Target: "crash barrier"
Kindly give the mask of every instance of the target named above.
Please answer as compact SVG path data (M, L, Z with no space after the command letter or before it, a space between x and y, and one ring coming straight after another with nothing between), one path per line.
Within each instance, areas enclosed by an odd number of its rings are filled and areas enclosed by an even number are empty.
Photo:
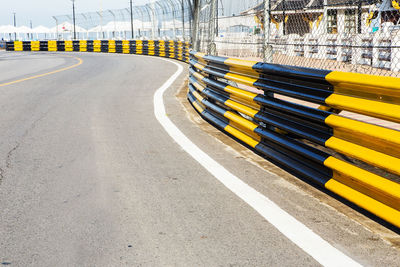
M73 51L82 52L94 52L117 53L131 54L150 55L171 58L186 62L189 60L189 51L190 47L189 42L178 41L150 40L87 40L65 41L48 41L22 41L6 42L6 51L64 51L69 52Z
M277 65L224 57L211 56L191 51L189 73L190 73L188 98L196 110L209 122L247 145L274 163L300 177L329 190L400 228L400 184L395 182L400 174L400 135L399 131L338 115L341 110L367 115L396 123L400 123L400 78L395 78ZM277 98L277 94L286 96L286 99L296 99L321 105L319 109ZM264 90L264 94L254 93L258 90Z
M344 117L337 114L341 109L394 122L400 122L400 79L395 78L268 64L223 57L210 56L192 51L190 57L188 98L194 107L206 120L250 147L274 163L300 177L325 188L350 201L396 226L400 228L400 185L393 181L400 173L400 132L395 130ZM146 54L177 58L175 47L182 51L182 60L186 61L188 44L170 41L115 41L115 47L113 41L85 41L74 42L64 41L34 42L7 42L7 50L24 51L83 51ZM273 93L322 105L319 109L276 98ZM264 94L253 93L243 88L249 88L263 90ZM388 179L385 174L389 174L392 180Z

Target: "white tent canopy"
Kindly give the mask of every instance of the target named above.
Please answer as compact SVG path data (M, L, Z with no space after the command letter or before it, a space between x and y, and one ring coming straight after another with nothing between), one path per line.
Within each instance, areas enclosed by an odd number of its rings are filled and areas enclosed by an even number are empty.
M182 21L178 20L174 19L176 20L165 21L162 25L163 25L163 28L169 29L173 29L175 27L177 29L182 28Z
M18 28L15 27L11 25L3 25L5 26L0 26L0 33L6 34L11 33L19 33L19 32Z
M104 31L102 27L103 26L98 25L98 26L92 28L88 30L88 32L92 32L95 33Z
M74 30L74 25L68 22L63 22L57 26L50 29L50 32L53 33L62 33L73 32ZM87 31L87 30L79 26L75 26L75 31L77 32L86 33Z
M0 33L4 39L10 38L25 39L26 37L31 40L36 39L50 38L59 39L71 39L74 31L74 25L67 21L65 21L52 28L48 28L41 25L32 29L26 26L15 27L11 25L0 25ZM131 31L132 26L130 21L110 21L104 25L98 25L88 30L76 24L75 29L78 34L76 38L89 38L89 34L97 33L97 38L114 38L116 39L127 38L127 34ZM178 30L182 28L182 21L176 19L167 21L154 23L149 21L142 21L134 18L133 23L133 27L134 33L141 32L147 35L156 33L159 26L163 35L168 34L168 30L172 32L174 28ZM10 36L16 33L16 36ZM24 37L25 34L29 35Z
M48 28L44 26L40 25L41 26L36 27L33 29L33 33L50 33L50 28Z
M19 33L32 33L33 31L32 29L27 27L28 26L19 26L21 27L17 27Z
M257 24L254 19L253 17L241 17L237 16L239 17L233 17L221 19L219 19L218 23L218 27L225 30L232 26L245 25L251 27L257 26Z
M32 35L33 31L32 29L26 26L15 27L11 25L3 25L1 26L0 27L0 31L1 39L11 40L12 39L18 39L16 40L23 39L32 39L33 37Z
M103 26L103 31L111 32L114 31L130 31L131 29L131 24L128 22L120 21L116 21L114 22L110 22Z
M0 26L0 33L6 34L11 33L23 33L21 34L31 33L34 31L26 26L15 27L11 25L2 25L4 26Z
M88 30L90 32L114 32L131 31L131 22L127 21L112 21L102 26L99 25L95 27ZM152 29L153 26L151 22L143 22L139 20L133 20L133 26L134 30L141 29Z

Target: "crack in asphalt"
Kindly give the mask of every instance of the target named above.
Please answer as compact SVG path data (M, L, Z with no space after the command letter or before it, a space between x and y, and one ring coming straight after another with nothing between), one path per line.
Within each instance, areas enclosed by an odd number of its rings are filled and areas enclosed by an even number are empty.
M16 145L7 153L6 162L6 168L9 169L11 168L11 159L14 152L19 148L20 144L21 143L16 143Z
M49 108L41 117L31 123L31 124L25 131L20 138L21 141L17 141L16 143L12 149L8 151L5 161L5 165L4 167L0 167L0 186L2 182L6 177L6 170L11 169L12 167L12 157L14 153L20 146L23 140L25 139L29 132L35 128L38 122L45 118L52 108Z
M4 178L4 173L5 173L3 169L1 167L0 170L0 186L2 182L2 181Z
M0 186L2 182L6 177L6 171L7 169L11 169L12 165L12 156L15 151L19 148L20 144L18 141L16 144L7 154L5 162L5 167L3 168L0 167ZM29 131L29 130L30 129L26 130ZM25 137L25 134L24 135Z

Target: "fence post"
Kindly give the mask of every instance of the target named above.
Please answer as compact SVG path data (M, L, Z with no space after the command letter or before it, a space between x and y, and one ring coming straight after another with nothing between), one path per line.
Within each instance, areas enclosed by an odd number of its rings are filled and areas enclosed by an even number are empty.
M273 51L272 46L270 43L270 0L264 0L264 13L263 28L264 32L263 39L263 62L266 63L272 63L273 60L272 55Z
M185 10L184 7L184 0L181 0L181 5L182 21L182 37L184 41L185 39L185 25L184 10Z
M199 24L200 8L200 0L193 0L194 3L193 4L194 14L192 32L192 37L193 43L192 43L194 51L199 51L200 47L198 37L198 28Z
M176 11L174 3L170 0L168 0L168 2L170 5L172 9L173 25L173 38L174 40L178 39L176 37L176 23L175 25L176 17Z
M217 0L211 0L210 7L210 11L209 30L209 34L208 38L209 40L208 42L207 53L211 55L217 55L215 40L216 31L216 21L218 18L217 4L216 3Z
M58 20L54 15L53 18L56 22L56 35L57 35L55 39L58 40L59 40L58 27ZM11 41L11 38L10 39Z
M263 39L263 62L266 63L272 63L273 61L273 49L271 44L270 43L270 13L271 9L270 0L263 0L264 4L264 11L263 9L264 14L263 27L264 32ZM274 97L274 93L270 91L264 91L264 95L272 98ZM275 129L276 128L270 125L265 126L270 130L274 131Z
M188 8L187 6L188 12L188 17L189 27L189 41L192 42L192 40L190 40L191 39L190 34L192 31L193 15L193 11L191 1L193 0L187 0L188 4Z

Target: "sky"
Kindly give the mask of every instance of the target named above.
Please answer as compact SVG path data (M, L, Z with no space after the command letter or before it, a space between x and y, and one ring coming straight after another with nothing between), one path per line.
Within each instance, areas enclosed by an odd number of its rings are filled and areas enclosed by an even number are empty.
M32 20L33 27L41 25L49 27L55 26L55 21L51 16L58 15L72 14L72 4L71 0L0 0L0 25L13 24L13 13L16 13L17 26L30 26L30 20ZM76 12L78 13L83 12L96 11L100 10L102 5L103 10L110 9L120 9L129 7L129 0L75 0ZM139 5L150 0L133 0L134 5Z

